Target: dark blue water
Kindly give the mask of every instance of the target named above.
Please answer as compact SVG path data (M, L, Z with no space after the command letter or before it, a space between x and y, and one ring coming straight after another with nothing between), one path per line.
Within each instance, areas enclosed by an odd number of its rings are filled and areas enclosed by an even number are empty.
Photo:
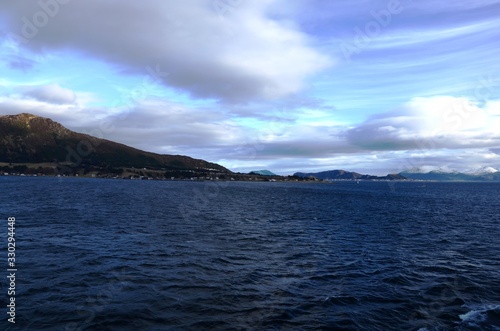
M170 182L56 178L0 177L0 216L4 229L0 270L2 307L7 301L7 217L16 216L16 310L16 325L7 322L7 308L3 308L0 330L462 330L500 330L500 184L480 183L398 183L394 185L372 182L327 184L210 182Z

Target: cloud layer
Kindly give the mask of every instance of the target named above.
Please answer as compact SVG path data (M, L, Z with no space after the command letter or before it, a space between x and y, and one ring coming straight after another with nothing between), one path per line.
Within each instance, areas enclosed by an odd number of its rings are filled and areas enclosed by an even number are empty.
M24 39L24 46L34 51L53 51L70 49L99 58L115 66L122 66L130 73L144 74L153 71L156 78L168 86L186 91L194 97L213 98L228 101L246 101L253 98L272 99L282 97L301 90L307 77L330 65L330 59L309 47L307 35L291 27L266 17L266 8L272 5L273 1L264 1L257 4L243 0L238 7L224 10L216 7L210 1L192 0L182 2L154 0L144 2L130 1L67 1L53 1L28 1L2 2L0 8L11 36L18 40Z
M72 90L64 88L57 84L48 84L50 85L38 86L28 90L25 94L26 96L31 97L39 101L57 104L59 105L66 104L71 104L75 102L76 98L76 94Z

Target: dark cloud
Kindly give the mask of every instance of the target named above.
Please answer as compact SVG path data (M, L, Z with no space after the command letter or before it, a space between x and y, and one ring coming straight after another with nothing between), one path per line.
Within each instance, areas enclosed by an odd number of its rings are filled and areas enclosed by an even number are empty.
M189 154L188 150L219 148L232 144L241 139L243 135L240 128L233 124L230 120L225 118L223 112L219 112L215 109L195 109L162 100L151 100L138 103L124 112L119 111L114 115L105 116L101 119L86 123L80 126L72 126L76 130L99 136L99 137L120 142L144 150L168 154Z
M389 123L381 124L383 123L366 123L354 128L346 131L346 138L348 142L365 150L381 151L396 150L405 150L417 148L415 139L410 139L401 137L402 130L401 127L395 127Z
M213 98L229 101L246 101L254 99L273 99L298 92L303 86L304 78L329 65L329 59L307 46L307 36L296 30L265 18L266 6L274 1L259 4L245 1L229 15L223 16L214 9L210 1L194 0L180 2L174 1L153 0L141 2L131 0L115 1L88 0L84 1L70 1L65 4L55 1L34 1L0 2L1 17L5 20L11 37L25 47L37 52L52 50L72 49L116 65L125 66L125 71L142 75L147 72L166 85L184 90L196 97ZM40 4L51 3L49 7Z

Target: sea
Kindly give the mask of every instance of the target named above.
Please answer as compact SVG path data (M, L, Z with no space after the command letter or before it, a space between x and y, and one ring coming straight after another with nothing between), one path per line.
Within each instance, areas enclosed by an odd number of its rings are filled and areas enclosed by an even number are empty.
M0 181L1 256L0 269L2 308L0 330L98 330L372 330L459 331L500 330L500 183L460 182L392 182L348 181L331 183L191 181L155 181L73 178L1 176ZM15 237L14 294L9 292L12 282L8 264L8 237ZM8 217L15 217L15 234L8 235ZM15 301L15 320L9 315L12 296Z

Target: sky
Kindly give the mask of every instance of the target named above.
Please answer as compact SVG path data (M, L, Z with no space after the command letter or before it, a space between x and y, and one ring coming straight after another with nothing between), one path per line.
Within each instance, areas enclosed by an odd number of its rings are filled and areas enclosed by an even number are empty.
M183 0L38 0L38 1L0 1L0 115L29 113L50 118L73 130L157 153L186 155L218 163L234 171L243 172L265 169L284 175L299 171L310 172L338 169L381 175L419 167L430 169L441 167L463 171L485 166L500 167L500 0L371 0Z

